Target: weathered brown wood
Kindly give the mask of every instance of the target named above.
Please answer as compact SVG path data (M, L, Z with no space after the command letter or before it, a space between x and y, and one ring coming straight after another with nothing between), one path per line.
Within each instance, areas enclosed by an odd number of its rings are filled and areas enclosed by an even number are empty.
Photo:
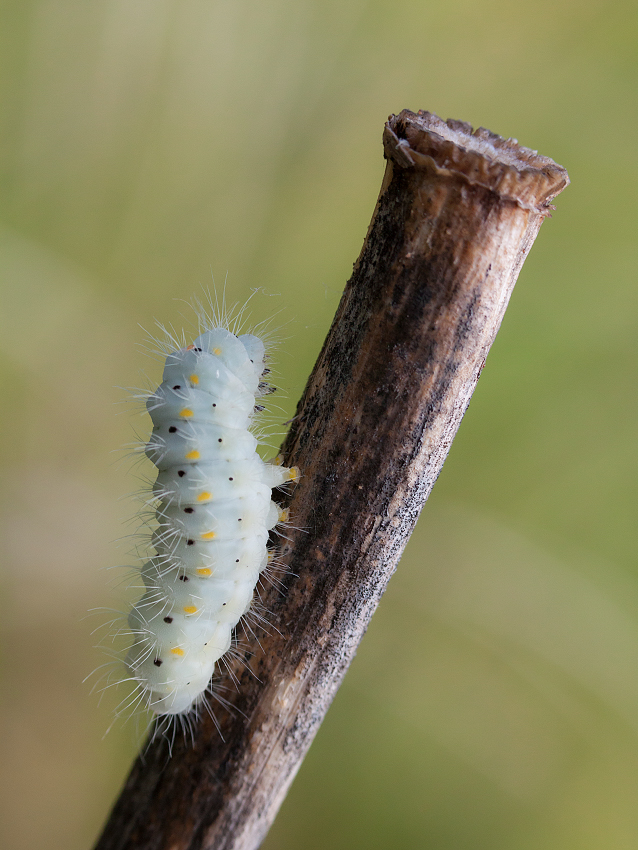
M404 112L390 118L383 137L388 167L366 240L283 447L285 462L300 466L304 475L291 500L292 518L303 531L292 531L282 550L291 572L283 577L286 593L270 588L263 597L273 626L259 635L243 665L234 662L233 673L241 680L236 690L226 676L224 696L235 707L233 713L214 705L224 739L205 716L196 727L194 746L178 739L169 761L166 741L154 741L144 759L136 762L97 847L106 850L249 850L260 845L343 677L440 470L500 324L515 280L552 200L569 183L566 171L551 161L486 131L424 113Z

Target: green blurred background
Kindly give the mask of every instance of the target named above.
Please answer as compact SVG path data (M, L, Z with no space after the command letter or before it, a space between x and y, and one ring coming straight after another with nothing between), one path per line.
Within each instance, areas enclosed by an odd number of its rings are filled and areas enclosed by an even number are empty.
M394 0L3 0L0 4L2 83L2 193L0 226L3 524L2 808L6 849L74 850L91 846L137 747L135 724L118 725L102 740L114 704L110 694L99 704L81 678L101 662L86 609L122 604L106 567L127 561L130 503L119 498L138 484L116 450L147 429L119 388L157 381L161 369L138 346L155 319L181 326L190 311L179 301L227 279L228 298L242 303L256 286L255 318L277 313L285 339L277 359L286 398L279 422L291 415L361 246L383 174L381 132L388 113L423 108L510 136L567 166L572 180L534 246L452 452L359 653L265 844L266 850L388 848L523 850L627 850L638 846L638 578L635 567L636 402L636 6L628 0L541 0L537 3Z

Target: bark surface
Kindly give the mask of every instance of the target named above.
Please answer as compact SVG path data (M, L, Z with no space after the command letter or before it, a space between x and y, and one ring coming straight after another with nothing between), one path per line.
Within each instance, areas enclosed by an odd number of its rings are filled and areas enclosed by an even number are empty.
M157 739L135 764L95 850L253 850L263 839L348 667L446 457L497 332L518 273L555 196L569 183L566 171L550 160L481 128L407 110L389 119L384 132L386 173L365 242L282 449L286 465L298 465L304 474L289 501L295 527L282 543L282 556L290 571L282 577L283 588L270 587L262 598L272 623L241 661L231 661L231 673L240 681L237 689L226 675L222 693L232 707L229 711L212 702L224 738L205 715L196 727L194 744L177 739L170 760L166 741Z

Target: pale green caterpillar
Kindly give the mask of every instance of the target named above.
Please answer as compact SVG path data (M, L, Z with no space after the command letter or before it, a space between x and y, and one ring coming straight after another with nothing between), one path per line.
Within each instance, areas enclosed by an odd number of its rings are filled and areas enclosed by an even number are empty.
M145 590L127 618L133 641L126 656L127 680L133 683L135 693L128 703L143 705L158 715L184 715L203 702L218 660L230 649L234 627L250 609L257 581L274 556L268 547L269 531L287 520L289 515L272 500L272 489L297 480L298 469L281 466L278 459L265 463L256 452L258 441L251 429L255 413L264 409L256 400L274 390L266 381L265 344L257 334L236 335L224 322L208 319L204 331L189 345L167 353L161 385L147 398L146 406L155 427L144 451L159 471L152 491L156 501L156 527L152 536L153 556L139 569Z

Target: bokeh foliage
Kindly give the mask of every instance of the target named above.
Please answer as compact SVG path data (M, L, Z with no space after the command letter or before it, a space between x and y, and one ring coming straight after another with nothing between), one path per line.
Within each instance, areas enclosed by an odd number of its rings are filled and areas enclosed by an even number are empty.
M80 680L101 658L91 649L93 620L82 620L87 608L120 604L100 568L127 561L130 542L117 543L132 508L117 497L139 485L111 451L131 441L131 418L142 437L147 423L121 401L124 387L152 384L160 370L136 346L156 319L180 326L190 310L181 301L214 284L242 303L256 286L255 318L281 311L280 383L288 391L277 421L291 416L364 237L382 176L381 130L388 113L421 107L511 136L566 165L573 180L531 252L464 423L422 518L348 676L264 846L270 850L301 847L544 850L623 850L638 844L638 577L635 572L636 434L636 7L627 0L540 0L536 3L393 0L1 0L2 109L0 231L4 618L2 795L7 848L73 850L89 846L135 752L134 727L118 725L101 741L115 700L108 692L99 707Z

